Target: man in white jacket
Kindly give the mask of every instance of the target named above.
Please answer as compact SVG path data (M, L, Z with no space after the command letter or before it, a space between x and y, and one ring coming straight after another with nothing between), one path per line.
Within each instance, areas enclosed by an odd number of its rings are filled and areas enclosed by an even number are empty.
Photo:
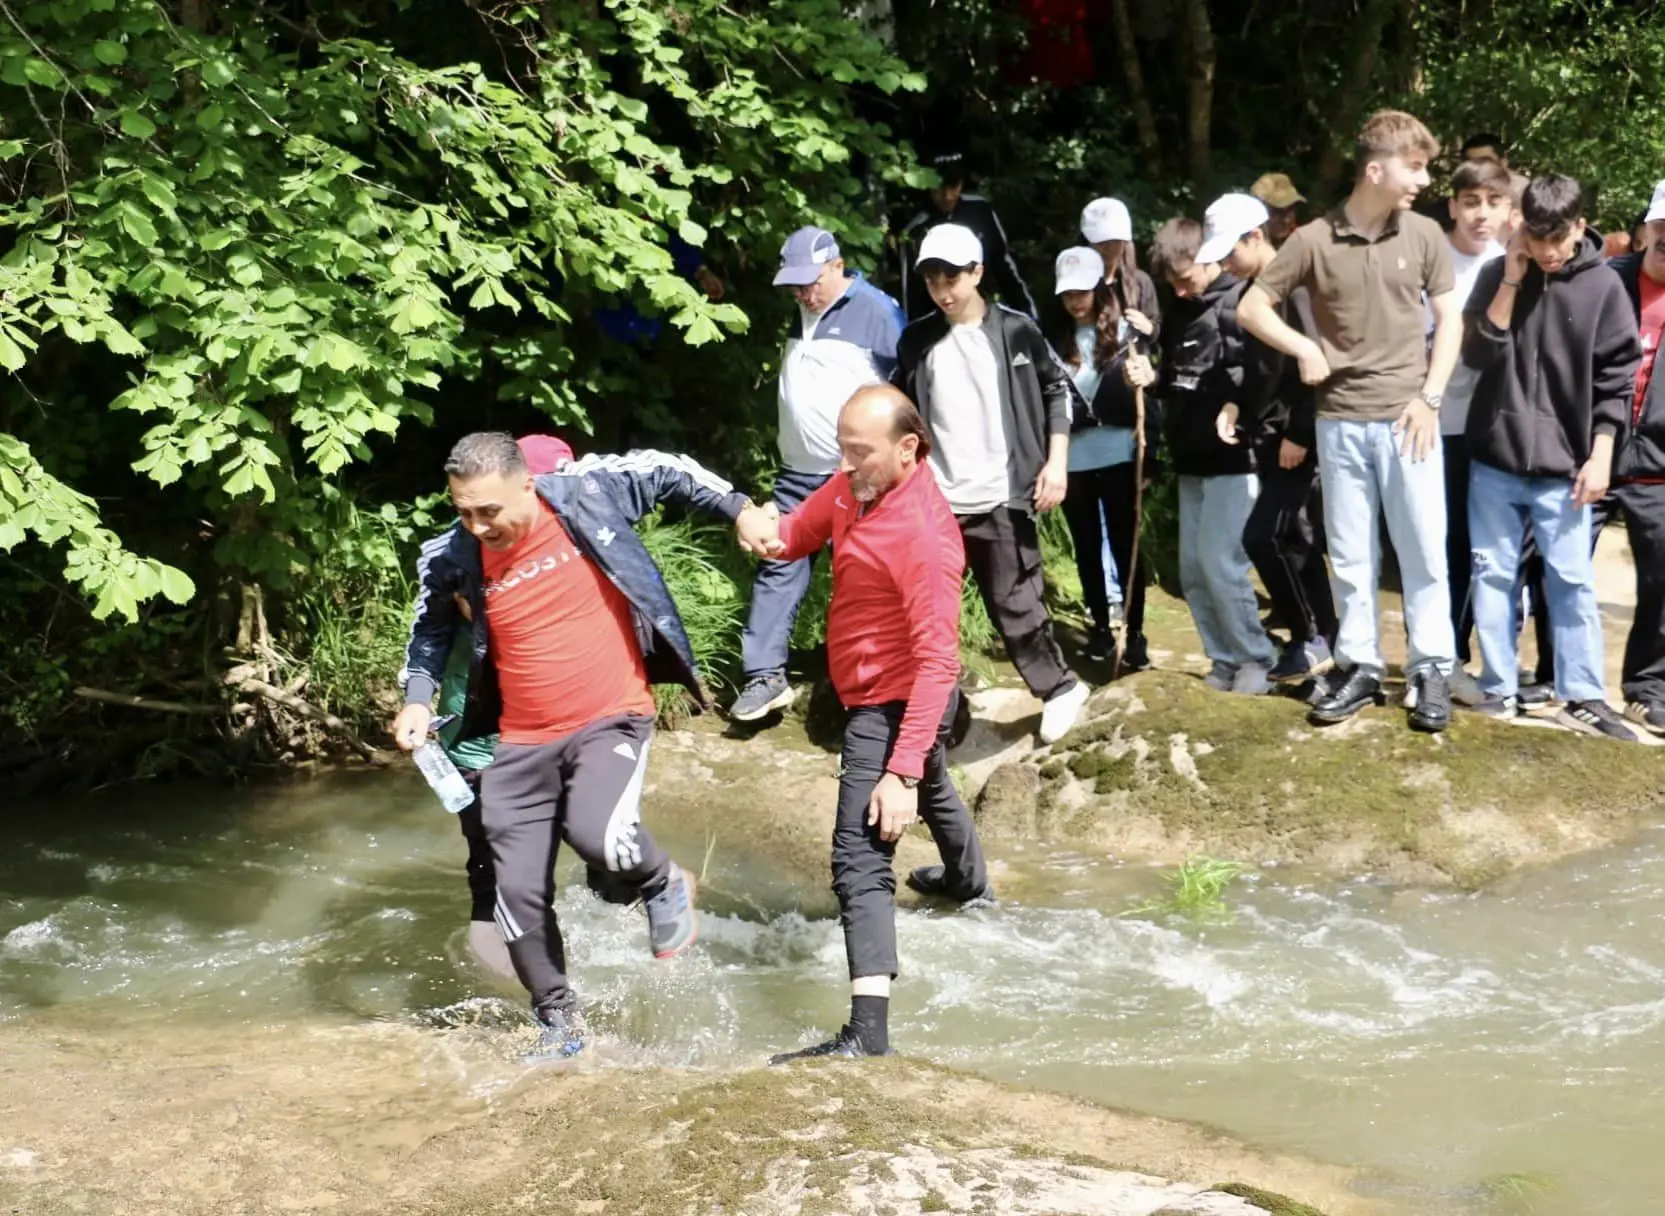
M840 465L836 423L842 407L859 388L887 382L895 366L897 343L903 322L899 304L860 275L847 270L834 235L811 225L795 231L784 244L774 285L789 288L799 307L782 355L779 383L779 447L781 462L772 497L782 515L794 510L826 482ZM764 561L756 575L747 626L742 639L743 689L729 711L733 720L751 723L791 705L795 695L786 675L789 647L797 612L810 583L814 558L788 562Z

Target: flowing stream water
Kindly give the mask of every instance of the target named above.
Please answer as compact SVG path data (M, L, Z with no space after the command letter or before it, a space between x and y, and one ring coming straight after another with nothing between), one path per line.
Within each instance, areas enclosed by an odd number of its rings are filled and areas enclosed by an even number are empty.
M1363 1167L1412 1212L1469 1211L1487 1178L1532 1176L1558 1188L1541 1209L1571 1216L1630 1216L1664 1209L1665 938L1658 913L1665 891L1665 831L1653 830L1631 846L1511 878L1480 894L1397 891L1362 881L1344 886L1271 871L1242 881L1231 893L1232 923L1201 928L1118 916L1135 897L1156 891L1154 871L1061 852L1019 859L1048 875L1046 903L899 916L904 975L894 991L893 1040L904 1053L1146 1112L1200 1120L1269 1147ZM35 805L0 819L0 1019L41 1024L94 1010L115 1035L126 1017L192 1021L445 1022L471 1010L519 1008L516 991L487 979L462 946L467 905L457 828L410 774L369 774L229 792L188 787L106 795L86 805ZM560 904L574 976L610 1051L668 1064L734 1068L836 1029L846 1008L838 925L791 912L765 858L730 849L708 860L704 945L671 965L651 963L640 911L605 907L567 881ZM653 821L675 855L697 861L705 842L678 838L663 795ZM774 890L773 907L736 897L747 890Z

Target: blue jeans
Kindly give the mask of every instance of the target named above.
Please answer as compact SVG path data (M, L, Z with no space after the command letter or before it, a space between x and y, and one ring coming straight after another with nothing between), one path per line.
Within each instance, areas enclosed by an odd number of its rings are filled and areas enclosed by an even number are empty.
M1483 663L1480 687L1489 695L1513 696L1518 685L1517 644L1520 606L1519 571L1524 527L1530 522L1543 558L1546 600L1554 644L1554 682L1557 695L1566 702L1604 700L1602 630L1593 574L1591 510L1573 503L1573 482L1567 478L1523 477L1474 460L1470 468L1469 525L1473 561L1471 590L1474 620Z
M1270 666L1276 661L1276 649L1261 625L1257 601L1250 578L1251 564L1242 544L1243 531L1258 493L1258 481L1254 474L1202 477L1182 474L1178 477L1180 546L1179 558L1182 592L1193 617L1206 655L1213 661L1236 667L1252 662Z
M813 557L790 562L761 561L754 582L747 625L742 636L742 661L746 680L785 673L796 615L811 582ZM784 469L779 472L772 497L783 515L799 506L828 480L831 475L807 474Z
M1384 516L1400 569L1408 640L1407 678L1428 669L1451 672L1455 650L1445 545L1447 523L1442 449L1439 445L1421 462L1404 453L1391 421L1359 422L1321 418L1317 423L1317 446L1332 582L1340 620L1335 655L1339 668L1365 667L1380 675L1386 670L1380 647L1377 597L1380 565L1378 513Z

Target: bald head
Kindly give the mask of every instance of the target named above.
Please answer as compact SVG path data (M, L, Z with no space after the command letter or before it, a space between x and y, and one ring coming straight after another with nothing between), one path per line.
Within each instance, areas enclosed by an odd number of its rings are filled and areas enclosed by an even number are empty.
M915 466L929 455L930 443L922 418L910 398L892 385L874 385L859 390L843 405L837 426L843 470L848 474L856 499L866 502L874 501L909 476Z

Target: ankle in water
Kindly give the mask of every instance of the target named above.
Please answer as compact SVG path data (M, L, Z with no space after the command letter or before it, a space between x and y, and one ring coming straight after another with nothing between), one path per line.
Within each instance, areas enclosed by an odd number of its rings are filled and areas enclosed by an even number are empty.
M879 1055L888 1053L888 1009L889 1001L887 997L857 995L852 997L852 1010L849 1028L859 1036L863 1048L868 1054Z

